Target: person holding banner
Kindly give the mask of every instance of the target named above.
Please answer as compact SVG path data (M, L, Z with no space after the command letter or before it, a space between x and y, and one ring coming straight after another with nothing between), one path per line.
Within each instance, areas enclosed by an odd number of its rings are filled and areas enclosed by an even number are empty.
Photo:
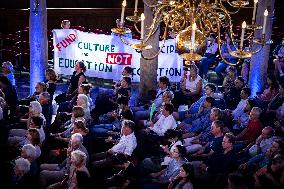
M71 100L78 92L78 87L85 82L86 79L84 73L86 71L86 67L83 61L78 61L75 66L75 69L72 76L71 75L70 83L68 88L67 93L63 93L59 95L55 98L55 102L56 100L57 104L59 104L66 101Z
M71 24L69 20L62 20L61 25L62 29L70 29L70 26Z

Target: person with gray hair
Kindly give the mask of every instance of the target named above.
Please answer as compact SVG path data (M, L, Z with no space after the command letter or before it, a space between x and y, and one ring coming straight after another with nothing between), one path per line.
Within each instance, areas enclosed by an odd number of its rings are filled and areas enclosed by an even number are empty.
M26 159L30 162L31 166L30 164L30 169L29 174L32 176L34 176L38 175L39 171L39 166L36 160L38 156L37 155L36 147L31 144L26 144L22 147L21 152L21 157Z
M35 183L37 182L34 182L33 177L29 174L31 163L26 159L21 157L15 160L14 172L16 177L16 182L13 184L15 184L13 188L16 189L21 189L25 188L34 189L36 188Z
M89 100L87 95L83 94L78 94L77 101L76 100L77 106L79 106L83 107L85 115L84 113L84 117L86 121L86 123L89 123L91 121L90 108Z
M45 128L46 120L43 114L42 113L42 108L39 102L38 101L34 101L30 102L30 103L28 116L28 119L21 119L22 122L26 122L27 124L27 129L11 129L9 133L9 136L8 141L10 145L14 145L14 144L19 142L25 140L25 136L28 129L33 128L31 127L32 123L32 117L40 116L43 120L43 124L40 126ZM39 126L38 124L37 126Z
M86 167L86 163L87 157L85 153L79 150L74 150L76 151L71 152L71 165L70 170L68 173L67 187L68 188L87 188L84 186L88 186L88 179L90 178L90 174L87 168ZM48 189L55 189L61 186L62 188L62 182L58 182L54 184L53 184L48 187Z
M14 69L12 63L9 61L5 61L7 62L3 62L2 65L2 71L3 75L7 77L10 82L13 86L16 86L15 78L13 73L14 71Z
M22 157L29 160L31 162L35 160L37 156L36 155L36 148L31 144L26 144L22 147L21 152L21 157Z
M259 118L260 118L260 113L261 115L262 111L259 107L253 107L250 112L249 116L249 120L248 125L241 133L236 136L235 135L237 141L242 141L242 143L246 145L256 140L259 135L261 134L263 126Z
M86 156L86 162L88 162L89 157L88 153L86 149L83 145L83 137L80 133L76 133L71 136L68 147L67 152L67 158L60 164L42 164L40 167L41 170L40 175L40 188L45 189L48 184L51 184L56 183L62 180L63 179L65 174L69 173L71 167L72 162L70 161L72 156L72 152L78 150L82 151Z
M38 101L40 104L42 108L42 113L44 116L46 120L46 127L49 128L51 124L53 112L52 103L51 104L52 99L50 99L50 94L47 92L42 92L39 96Z

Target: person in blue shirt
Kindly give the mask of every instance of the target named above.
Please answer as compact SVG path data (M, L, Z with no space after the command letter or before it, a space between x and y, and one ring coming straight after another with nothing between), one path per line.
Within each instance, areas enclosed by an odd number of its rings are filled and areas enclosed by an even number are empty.
M3 75L7 77L11 84L15 87L16 85L16 83L14 75L14 70L13 66L11 62L7 61L8 62L4 62L2 65L2 71Z
M208 97L214 97L214 93L216 92L216 88L215 84L211 83L207 83L205 87L205 91L204 95L199 98L196 102L191 105L188 111L182 111L178 112L178 116L176 112L174 115L177 119L178 120L183 120L187 119L191 120L190 115L198 113L199 109L202 107L203 103L207 96Z
M207 40L207 45L205 53L199 65L199 74L201 78L207 77L208 67L209 65L213 63L216 58L216 53L218 49L218 44L216 42L216 35L213 33L212 32Z
M230 39L226 33L226 43L224 43L221 47L221 51L222 55L225 59L227 61L234 64L235 63L236 63L238 59L237 58L232 56L229 52L235 49L233 44L231 43ZM228 66L228 64L226 64L223 60L219 62L215 69L215 71L218 76L218 82L219 84L222 83L223 79L224 79L222 73L225 72L225 71Z
M273 52L273 54L275 57L275 59L273 61L275 65L275 75L277 75L279 71L279 76L282 77L284 76L283 67L284 69L284 37L282 40L282 43L275 48Z

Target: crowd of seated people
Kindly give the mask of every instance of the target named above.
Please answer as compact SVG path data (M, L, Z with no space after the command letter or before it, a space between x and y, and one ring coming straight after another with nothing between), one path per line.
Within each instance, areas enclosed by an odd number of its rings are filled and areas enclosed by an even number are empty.
M2 152L0 158L0 181L4 188L18 189L22 188L59 189L117 188L126 189L188 189L227 188L231 189L242 188L284 188L284 82L272 75L268 75L265 90L253 97L250 89L235 67L228 66L219 77L217 83L204 83L201 78L206 76L209 60L204 60L200 66L202 75L195 64L188 67L188 72L182 79L182 86L179 92L171 92L171 80L165 76L158 77L157 92L149 102L143 104L129 105L132 93L131 79L132 67L125 66L123 70L121 80L116 82L110 92L97 95L97 99L92 99L90 95L91 87L85 75L86 67L83 62L77 62L66 92L56 95L56 73L51 69L46 70L46 81L39 81L33 94L18 101L14 81L8 75L12 73L8 63L3 64L3 74L0 78L0 145ZM215 50L212 49L206 57L211 59ZM59 107L56 112L52 107L52 101ZM210 48L216 47L212 38ZM217 86L223 82L223 91ZM187 108L180 110L179 105Z

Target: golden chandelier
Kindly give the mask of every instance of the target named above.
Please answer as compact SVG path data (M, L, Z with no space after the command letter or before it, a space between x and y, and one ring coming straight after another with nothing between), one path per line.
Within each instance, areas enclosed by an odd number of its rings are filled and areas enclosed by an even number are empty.
M123 36L132 31L124 26L124 13L126 5L126 0L123 0L122 7L121 17L117 25L117 27L112 29L113 32L119 35L123 43L129 45L133 48L141 51L152 48L147 43L150 37L154 35L158 30L160 26L164 27L162 39L164 45L164 43L170 31L171 36L175 38L176 44L176 52L180 54L187 65L192 61L197 61L201 59L210 33L215 33L217 37L217 44L218 42L220 56L224 62L230 65L236 65L229 62L222 56L221 49L221 45L224 43L221 39L221 33L225 31L229 37L234 47L233 49L229 49L229 53L233 56L239 59L249 58L254 54L260 51L264 45L269 43L270 41L265 41L265 32L268 13L266 9L264 13L264 22L262 26L256 24L255 21L258 0L254 0L254 7L252 15L252 21L250 25L243 22L242 27L242 31L240 40L236 39L233 30L231 15L239 12L239 10L249 4L249 0L165 0L153 1L153 4L147 4L144 0L144 4L153 10L153 19L151 25L145 29L145 25L144 23L145 17L143 13L139 16L137 15L138 11L137 10L138 0L135 0L135 10L133 16L127 16L126 20L133 22L136 30L141 34L141 44L129 44ZM262 39L256 39L253 37L254 31L262 29ZM163 44L159 51L153 57L144 57L142 52L141 54L144 59L152 59L158 56L164 46ZM244 41L249 41L249 45L248 49L243 47ZM253 51L252 48L253 43L258 45L257 49ZM251 33L245 38L245 32ZM141 30L138 26L141 21ZM231 11L226 8L230 7Z

